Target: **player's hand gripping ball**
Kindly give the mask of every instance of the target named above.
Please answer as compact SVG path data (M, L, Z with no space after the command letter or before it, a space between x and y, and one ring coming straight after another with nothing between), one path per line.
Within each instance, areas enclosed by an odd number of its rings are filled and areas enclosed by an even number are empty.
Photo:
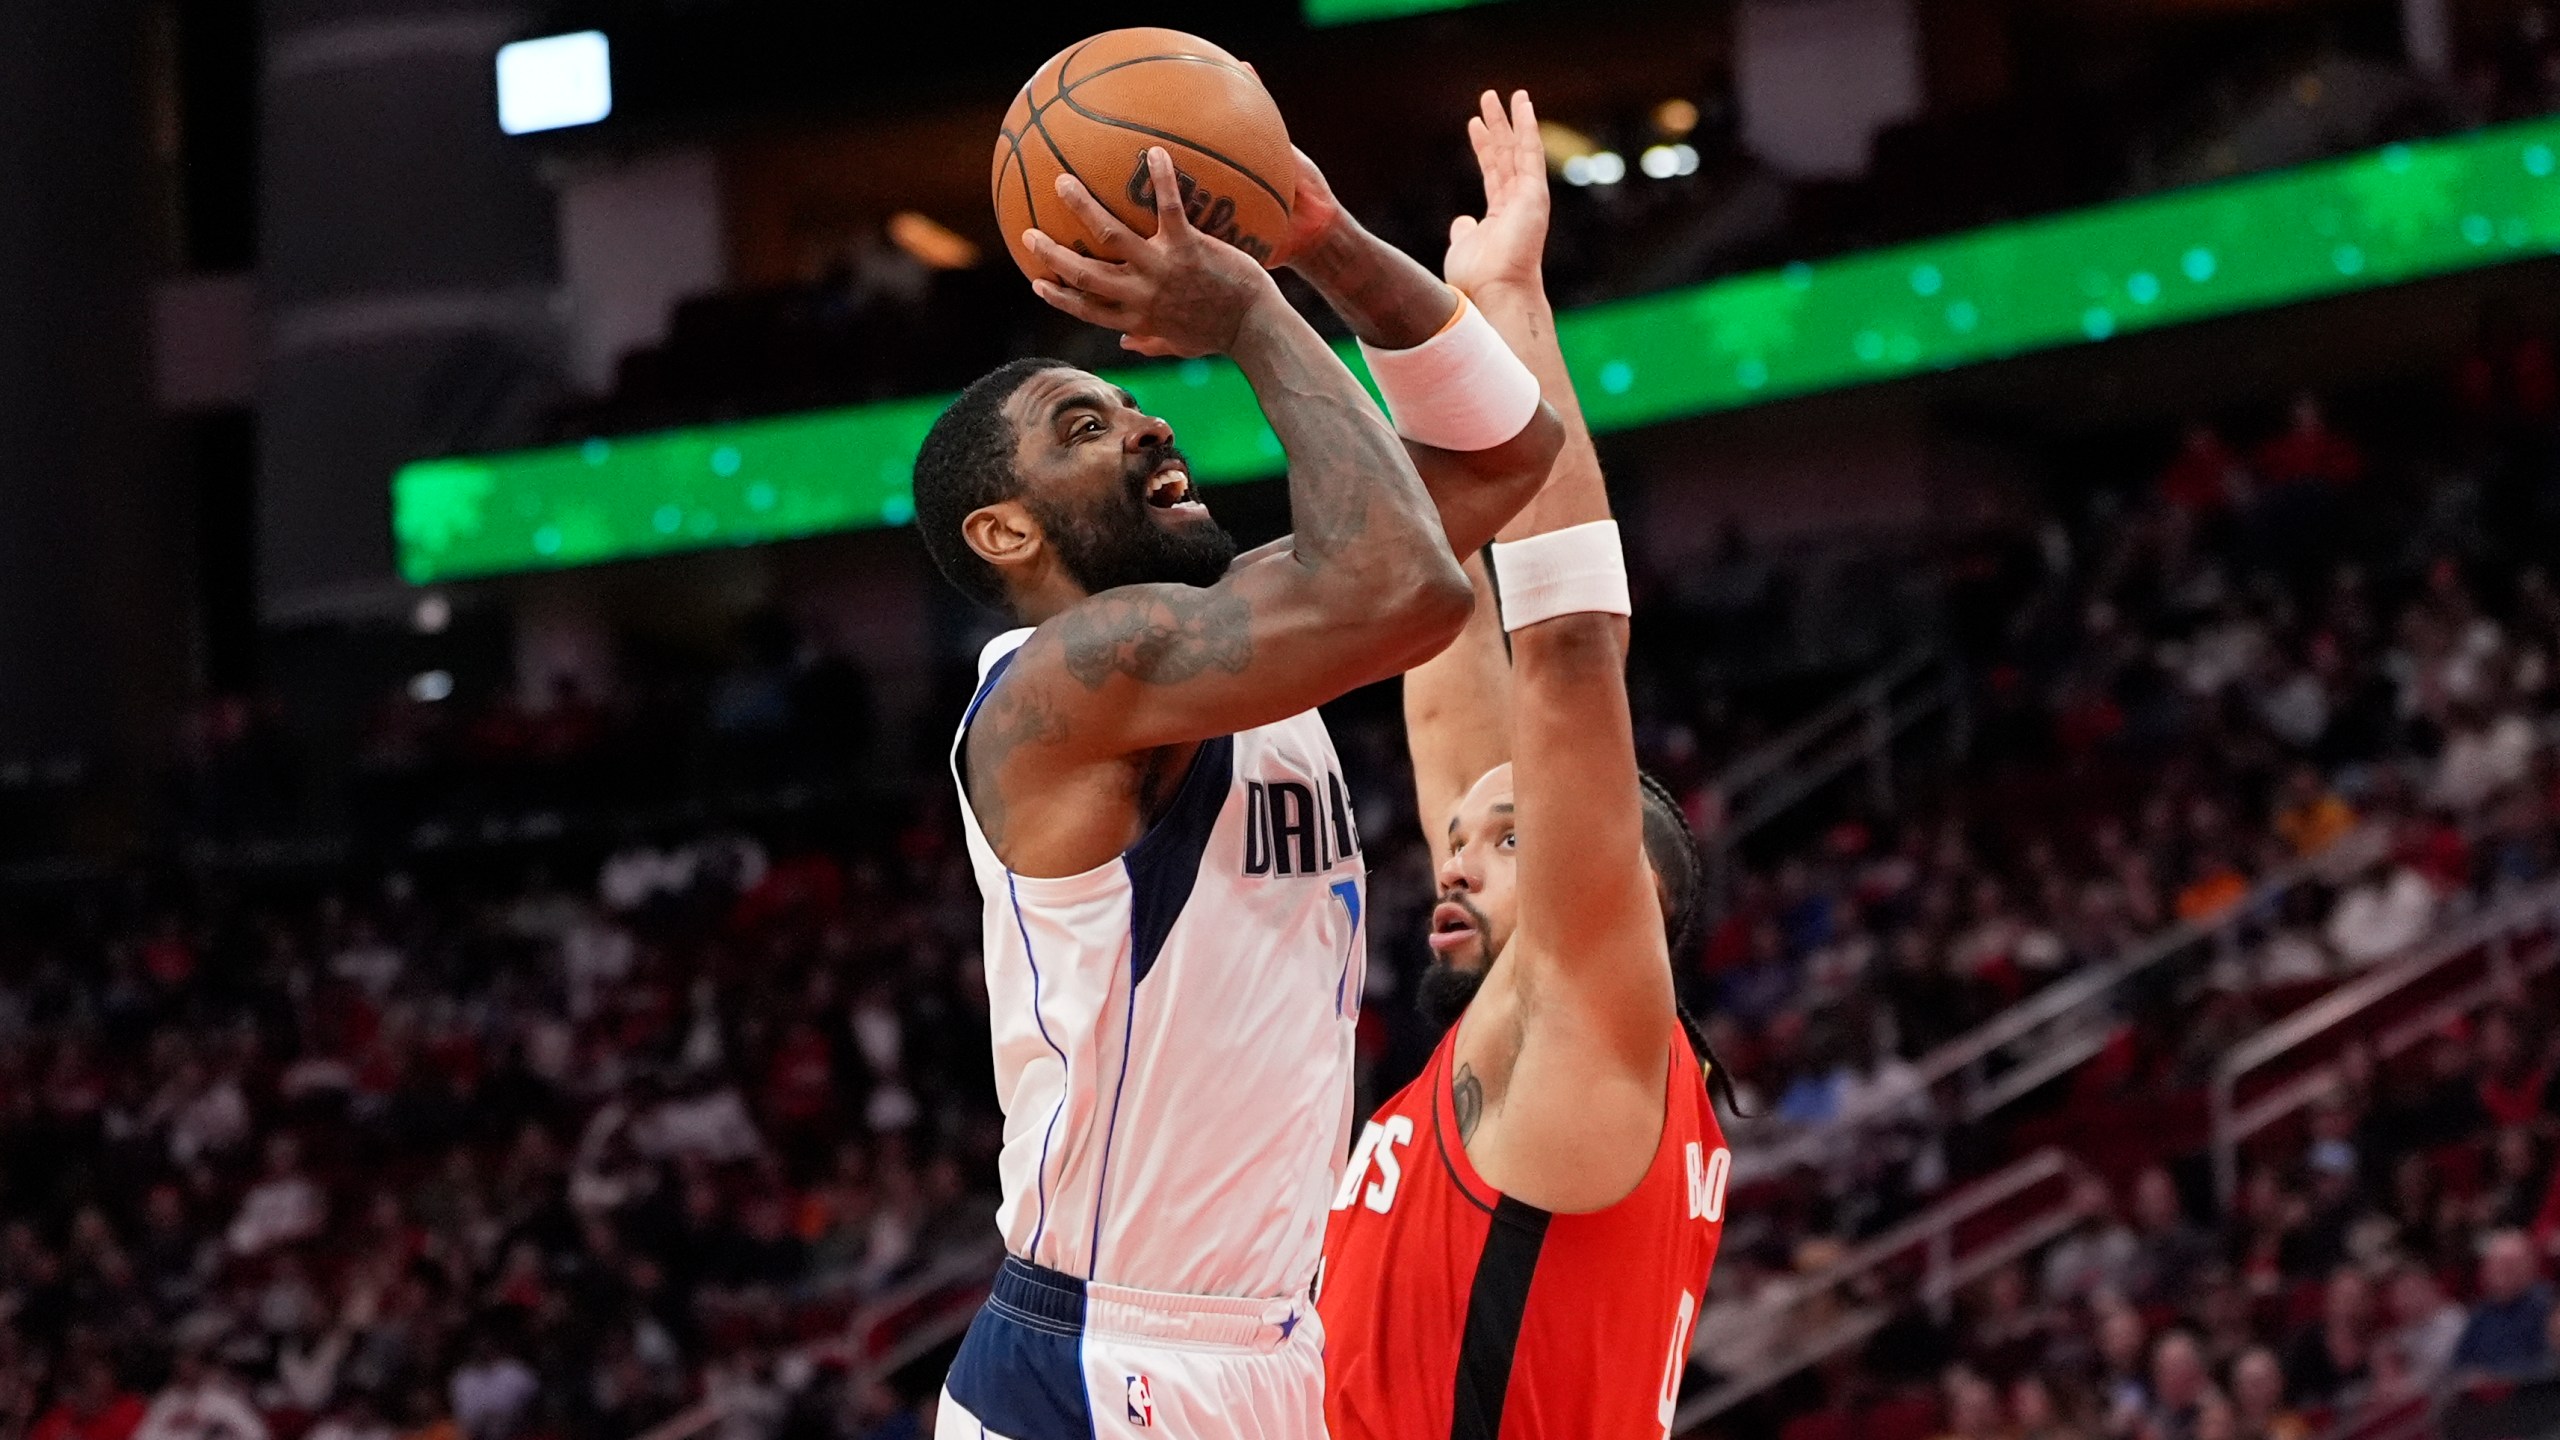
M1171 29L1140 27L1105 32L1069 47L1043 65L1017 95L1004 121L993 159L993 197L1000 227L1015 262L1034 280L1057 278L1023 242L1024 231L1037 229L1078 253L1095 254L1093 236L1057 194L1056 177L1071 173L1119 220L1142 237L1156 233L1157 201L1145 151L1159 145L1172 156L1183 210L1194 228L1240 249L1267 267L1284 260L1296 181L1294 156L1283 118L1258 79L1242 62L1212 43Z

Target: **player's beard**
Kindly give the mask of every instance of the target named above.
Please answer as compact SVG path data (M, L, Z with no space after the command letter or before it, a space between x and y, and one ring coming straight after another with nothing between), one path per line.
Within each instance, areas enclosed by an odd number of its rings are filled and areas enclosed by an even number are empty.
M1475 943L1470 965L1461 965L1436 953L1417 986L1416 1006L1435 1034L1443 1034L1456 1024L1480 989L1495 958L1490 920L1462 894L1442 893L1441 902L1455 904L1467 913L1475 929Z
M1434 1035L1444 1034L1457 1023L1482 986L1486 972L1483 968L1463 968L1435 958L1426 968L1417 987L1417 1007Z
M1079 509L1030 496L1025 500L1067 573L1090 595L1133 584L1173 583L1205 588L1220 581L1238 551L1236 540L1213 519L1172 527L1153 520L1145 499L1146 481L1168 463L1187 464L1179 451L1168 447L1132 457L1119 490L1099 504Z

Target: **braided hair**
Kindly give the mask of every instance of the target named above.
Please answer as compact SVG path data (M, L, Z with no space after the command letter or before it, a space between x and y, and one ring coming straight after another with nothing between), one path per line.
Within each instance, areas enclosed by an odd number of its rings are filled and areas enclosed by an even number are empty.
M1700 924L1704 905L1704 869L1695 835L1677 798L1661 781L1640 771L1638 776L1643 804L1643 841L1646 854L1663 887L1667 903L1665 921L1668 953L1675 959L1687 953ZM1675 1012L1697 1057L1705 1062L1710 1099L1732 1115L1741 1116L1730 1074L1715 1055L1697 1020L1675 997Z

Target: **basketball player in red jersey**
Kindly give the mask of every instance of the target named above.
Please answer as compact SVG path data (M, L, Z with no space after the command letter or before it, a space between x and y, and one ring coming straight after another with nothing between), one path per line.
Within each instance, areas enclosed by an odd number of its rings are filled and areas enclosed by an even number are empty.
M1528 97L1516 93L1507 113L1490 93L1471 129L1495 225L1455 225L1446 278L1472 300L1537 375L1568 436L1546 486L1493 549L1500 613L1481 557L1469 563L1480 596L1474 621L1448 651L1406 676L1407 723L1423 817L1445 823L1426 997L1455 1021L1423 1074L1366 1125L1333 1202L1318 1305L1327 1333L1327 1417L1331 1440L1649 1440L1669 1436L1691 1332L1720 1236L1730 1158L1709 1095L1710 1068L1678 1015L1667 953L1699 887L1696 853L1675 805L1638 774L1623 672L1627 638L1625 574L1596 456L1557 347L1539 272L1547 200L1543 157Z

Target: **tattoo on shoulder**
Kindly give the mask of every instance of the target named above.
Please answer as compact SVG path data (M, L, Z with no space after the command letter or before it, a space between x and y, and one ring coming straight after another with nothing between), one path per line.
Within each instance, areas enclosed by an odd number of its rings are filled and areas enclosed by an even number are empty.
M1069 725L1053 700L1033 685L999 686L970 728L965 757L970 805L989 844L1002 850L1009 814L1000 772L1013 751L1026 744L1053 743L1066 737Z
M1248 667L1254 650L1249 605L1229 590L1150 587L1129 593L1103 595L1058 617L1057 634L1067 672L1088 689L1098 689L1115 675L1154 685L1177 684L1211 671L1237 675Z
M1468 1064L1461 1063L1456 1073L1452 1088L1452 1100L1462 1145L1470 1140L1481 1117L1484 1101L1483 1084Z

